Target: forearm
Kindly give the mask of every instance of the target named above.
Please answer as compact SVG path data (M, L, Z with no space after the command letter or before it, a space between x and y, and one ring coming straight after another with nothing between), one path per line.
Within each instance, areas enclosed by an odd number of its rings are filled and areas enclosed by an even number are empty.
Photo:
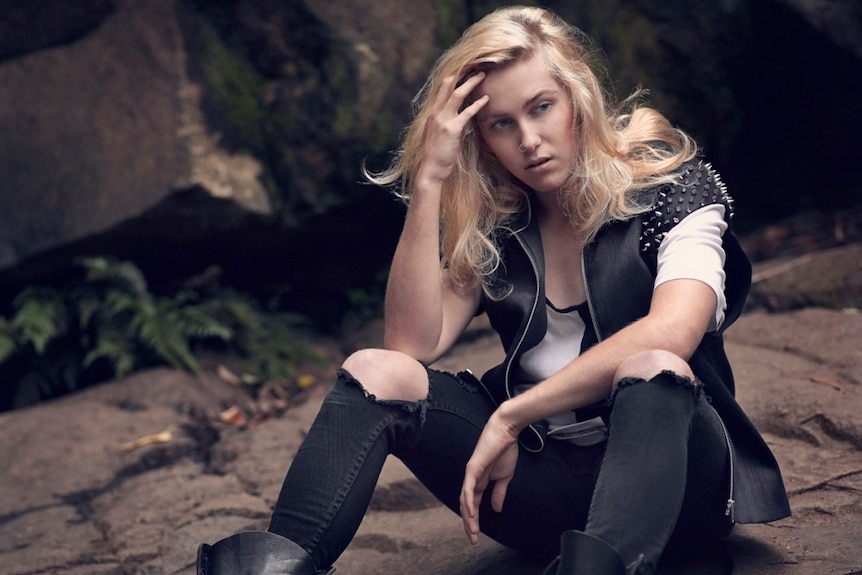
M662 349L688 360L702 339L714 309L715 297L708 285L693 280L682 280L662 285L656 290L650 314L614 334L585 352L552 376L502 405L500 416L515 430L554 414L586 406L607 398L611 392L616 371L625 359L642 351Z
M404 227L393 259L386 296L384 345L408 354L421 361L432 363L447 349L467 324L478 302L478 290L461 288L449 280L447 272L441 269L440 248L441 198L444 183L452 174L465 127L488 101L486 97L465 105L465 99L485 76L481 73L471 76L456 88L457 76L450 76L444 80L425 124L421 164L411 184L411 198Z
M639 332L631 326L587 351L560 370L548 378L500 406L500 415L507 424L519 431L530 424L555 414L587 406L607 398L610 394L616 369L627 356L637 352L639 347L635 338L635 346L628 345L628 331Z
M386 294L384 323L385 329L384 346L406 352L436 346L442 327L441 270L439 255L440 186L425 182L417 182L412 194L403 229L392 260Z

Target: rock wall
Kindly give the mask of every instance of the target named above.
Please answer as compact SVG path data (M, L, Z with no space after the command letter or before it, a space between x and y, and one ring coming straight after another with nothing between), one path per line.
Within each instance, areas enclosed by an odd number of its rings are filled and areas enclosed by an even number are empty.
M0 269L32 255L105 230L154 206L173 191L200 185L217 197L228 197L252 211L270 212L270 201L260 179L260 162L248 154L229 153L218 146L215 136L203 125L199 107L200 89L190 81L172 0L127 0L84 37L65 46L36 51L0 64L0 85L8 87L0 92L0 178L3 188L0 205L3 221L0 233Z
M284 270L273 282L319 284L332 264L364 258L366 282L387 264L399 225L398 208L386 193L361 185L361 163L383 168L410 113L409 104L436 56L472 21L503 3L487 0L347 0L282 2L275 0L39 0L0 2L0 297L83 251L116 252L150 269L190 275L214 263L243 276L272 273L273 260ZM852 0L688 0L560 0L542 2L592 35L608 60L614 91L623 97L639 84L651 91L650 101L697 138L722 173L737 201L741 221L761 222L803 209L858 210L861 195L847 168L855 160L852 142L862 130L859 83L862 73L862 7ZM314 253L309 255L303 229L332 225L317 233ZM164 260L181 249L198 250L173 267ZM345 242L344 209L350 214L350 231L361 241ZM344 274L334 274L331 294L345 290ZM228 204L235 216L222 217ZM223 248L228 233L232 249Z

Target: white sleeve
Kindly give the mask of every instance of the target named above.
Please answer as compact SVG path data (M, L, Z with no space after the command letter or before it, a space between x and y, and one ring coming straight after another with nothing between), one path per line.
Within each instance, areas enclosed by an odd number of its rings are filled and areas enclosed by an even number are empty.
M675 279L696 279L706 284L715 291L717 304L714 316L707 331L715 331L723 323L726 306L726 299L724 294L725 274L724 270L725 254L722 245L722 237L727 228L727 224L724 220L725 206L721 204L711 204L698 209L690 214L669 231L659 246L657 260L657 272L654 287Z

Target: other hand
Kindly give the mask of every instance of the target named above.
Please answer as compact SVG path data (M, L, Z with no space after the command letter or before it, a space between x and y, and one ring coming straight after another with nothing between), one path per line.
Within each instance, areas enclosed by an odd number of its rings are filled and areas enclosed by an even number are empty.
M507 490L515 471L518 455L517 431L504 424L499 416L499 412L495 412L488 421L466 466L460 499L460 511L464 528L470 542L474 544L478 542L479 526L479 506L487 486L493 481L491 495L491 508L498 513L502 511Z

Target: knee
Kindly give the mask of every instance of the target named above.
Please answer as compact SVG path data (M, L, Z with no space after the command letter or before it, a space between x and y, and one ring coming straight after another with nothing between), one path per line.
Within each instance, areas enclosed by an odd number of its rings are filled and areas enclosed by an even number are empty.
M673 353L665 350L655 349L637 353L623 360L617 369L614 378L614 388L620 380L626 378L640 378L648 381L663 371L670 371L693 380L694 375L689 365L685 360Z
M390 350L369 348L356 351L345 360L342 367L354 377L368 393L382 400L418 401L427 397L429 385L427 371L421 363L404 353Z

